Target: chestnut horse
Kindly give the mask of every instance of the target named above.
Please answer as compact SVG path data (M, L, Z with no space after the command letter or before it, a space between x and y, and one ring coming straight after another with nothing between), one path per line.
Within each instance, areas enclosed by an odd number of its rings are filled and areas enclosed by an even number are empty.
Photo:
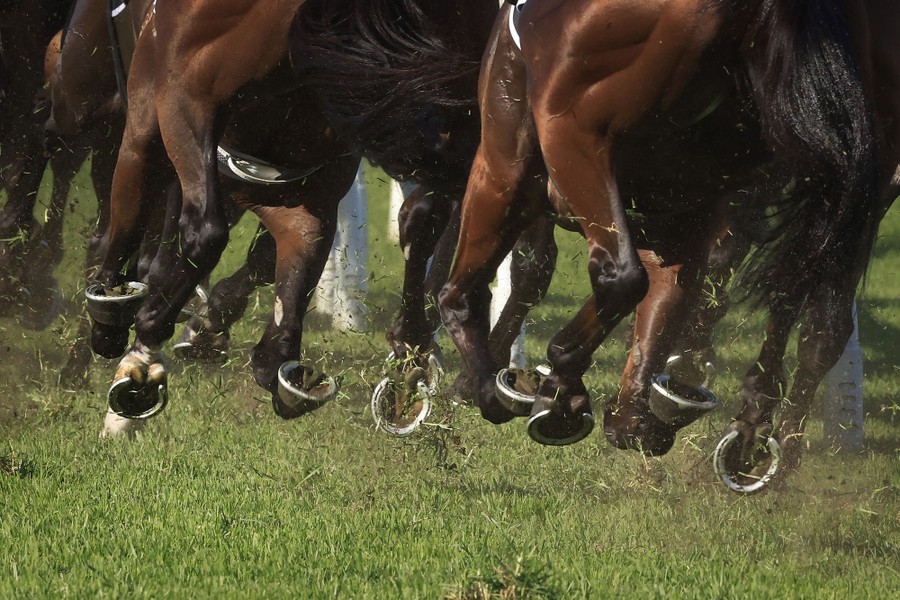
M645 325L637 330L626 372L640 373L604 410L604 431L612 444L660 455L670 449L677 426L662 421L647 403L650 374L661 372L686 310L696 306L712 255L724 266L739 259L750 239L757 243L742 273L743 288L766 304L772 317L759 359L744 379L744 407L730 429L724 469L734 481L752 481L756 443L768 435L786 382L782 362L789 332L802 316L805 323L798 342L799 363L779 432L788 466L797 465L805 416L818 383L839 357L852 329L850 308L882 215L898 193L900 53L892 25L900 22L900 7L886 1L762 0L743 2L696 0L532 0L505 11L485 58L480 86L483 132L465 198L457 259L440 301L445 323L478 384L482 416L497 423L514 416L498 398L486 343L486 290L491 274L534 212L531 189L549 172L551 196L559 210L576 220L588 242L593 297L547 347L551 370L536 394L529 430L550 444L578 441L593 419L590 398L581 380L592 354L618 321L637 307ZM507 23L517 23L520 51ZM756 489L736 482L739 491Z
M356 31L338 44L346 53L386 42L394 46L373 65L364 50L354 56L363 60L349 67L366 82L352 90L339 90L327 71L349 66L310 58L331 44L331 30L312 32L307 45L295 46L292 60L302 75L291 74L287 54L288 18L299 10L297 22L317 26L332 17L322 3L298 0L261 3L231 0L206 0L178 10L159 4L147 25L152 34L139 37L128 81L128 118L113 182L111 221L98 282L112 294L122 281L121 268L141 237L143 215L153 203L156 173L172 160L184 195L179 210L170 213L162 244L148 275L149 294L136 316L136 341L119 366L112 396L126 398L121 413L132 417L149 416L161 407L166 374L159 347L172 335L175 317L198 281L216 262L227 238L217 172L216 145L226 145L305 174L297 185L281 187L278 195L256 193L242 201L261 218L276 241L276 297L272 317L252 357L256 383L272 393L276 413L290 419L316 407L333 388L317 377L304 382L286 381L291 372L305 372L289 362L300 357L302 320L333 240L337 203L352 182L362 152L397 178L415 177L431 192L407 206L403 225L407 263L401 314L390 336L396 354L428 355L434 328L424 316L423 280L426 262L452 212L454 194L460 195L477 141L478 122L472 111L477 65L497 7L473 1L460 6L421 6L415 2L365 4L352 10L381 15L380 30ZM93 348L105 356L119 356L128 341L126 324L94 322ZM336 89L341 100L359 101L362 92L379 108L352 128L341 117L351 112L330 102ZM397 67L404 60L416 68Z

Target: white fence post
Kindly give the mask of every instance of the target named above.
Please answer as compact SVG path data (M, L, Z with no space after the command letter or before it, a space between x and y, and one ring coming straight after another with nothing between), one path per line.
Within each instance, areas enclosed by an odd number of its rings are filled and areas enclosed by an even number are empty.
M852 309L854 329L841 358L824 379L823 416L824 438L842 450L849 451L860 451L864 446L863 381L863 357L859 339L857 308L855 301Z
M492 291L491 312L490 318L492 329L496 323L511 294L511 253L502 262L498 270L496 284ZM525 350L525 326L523 322L519 333L511 348L509 366L513 368L525 368L527 361Z
M399 230L399 212L405 199L417 185L415 182L409 181L401 183L392 179L389 188L388 236L390 240L395 243L399 243L400 239Z
M364 331L367 327L367 309L364 300L367 289L367 277L366 270L368 249L366 220L367 216L365 177L364 168L360 165L356 180L346 196L339 203L338 220L334 243L316 293L316 311L332 315L333 327L344 331L351 330Z

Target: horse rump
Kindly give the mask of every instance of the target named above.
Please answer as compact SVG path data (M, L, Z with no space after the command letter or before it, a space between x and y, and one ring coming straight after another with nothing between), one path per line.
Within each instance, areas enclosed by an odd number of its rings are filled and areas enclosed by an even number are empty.
M307 0L295 16L290 35L290 55L292 63L303 84L314 90L324 114L346 143L381 166L393 177L403 178L432 165L438 175L439 154L446 148L446 134L461 116L469 117L475 110L480 53L468 52L446 34L449 24L439 22L415 0Z

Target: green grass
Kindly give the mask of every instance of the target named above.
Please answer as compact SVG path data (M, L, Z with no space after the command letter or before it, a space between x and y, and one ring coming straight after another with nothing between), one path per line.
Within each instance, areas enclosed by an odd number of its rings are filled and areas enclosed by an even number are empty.
M61 318L45 333L24 332L9 320L0 324L0 598L83 597L510 598L892 598L900 587L900 479L897 330L900 326L900 289L895 272L900 261L900 214L889 215L860 307L862 338L866 356L866 450L858 454L838 454L821 440L820 406L814 410L805 462L784 491L749 497L728 493L713 476L708 456L737 406L740 376L753 359L762 335L760 317L735 309L717 331L722 374L716 388L723 406L717 413L685 429L669 456L651 459L611 448L598 432L574 447L546 449L527 440L521 420L497 428L481 420L474 411L443 404L420 434L397 440L374 430L366 403L388 350L382 336L399 302L400 252L385 241L384 181L373 174L370 192L370 333L342 333L331 330L326 319L310 314L305 342L307 355L343 378L342 396L321 410L289 423L274 417L267 396L254 386L246 364L267 313L272 291L262 289L234 334L235 347L226 366L170 365L171 404L134 444L96 439L115 361L95 360L89 390L60 390L55 376L74 333L74 318ZM564 323L587 294L581 241L566 235L550 296L530 317L527 347L532 363L541 359L548 337ZM621 329L597 353L587 382L599 405L615 391L626 352ZM69 247L78 248L89 223L92 195L82 179L68 226ZM72 312L78 306L81 257L73 251L58 271ZM254 230L250 220L236 233L216 277L237 265ZM452 373L460 364L445 336L441 341Z

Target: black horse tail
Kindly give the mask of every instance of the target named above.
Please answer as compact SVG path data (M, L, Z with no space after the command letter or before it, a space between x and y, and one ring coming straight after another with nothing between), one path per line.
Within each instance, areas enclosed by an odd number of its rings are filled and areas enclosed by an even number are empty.
M290 58L300 81L315 93L326 116L342 138L352 147L396 176L408 176L440 145L449 121L456 113L477 114L476 85L483 46L466 48L452 23L441 23L438 14L441 4L423 0L306 0L295 16L290 33Z
M843 5L836 0L762 0L743 43L748 88L759 112L764 133L774 148L777 159L789 169L795 184L794 192L776 203L770 214L774 224L768 239L747 263L743 282L749 285L749 293L775 308L802 309L823 283L853 276L846 268L849 263L858 277L867 265L880 215L877 207L878 163L873 119L865 96Z

